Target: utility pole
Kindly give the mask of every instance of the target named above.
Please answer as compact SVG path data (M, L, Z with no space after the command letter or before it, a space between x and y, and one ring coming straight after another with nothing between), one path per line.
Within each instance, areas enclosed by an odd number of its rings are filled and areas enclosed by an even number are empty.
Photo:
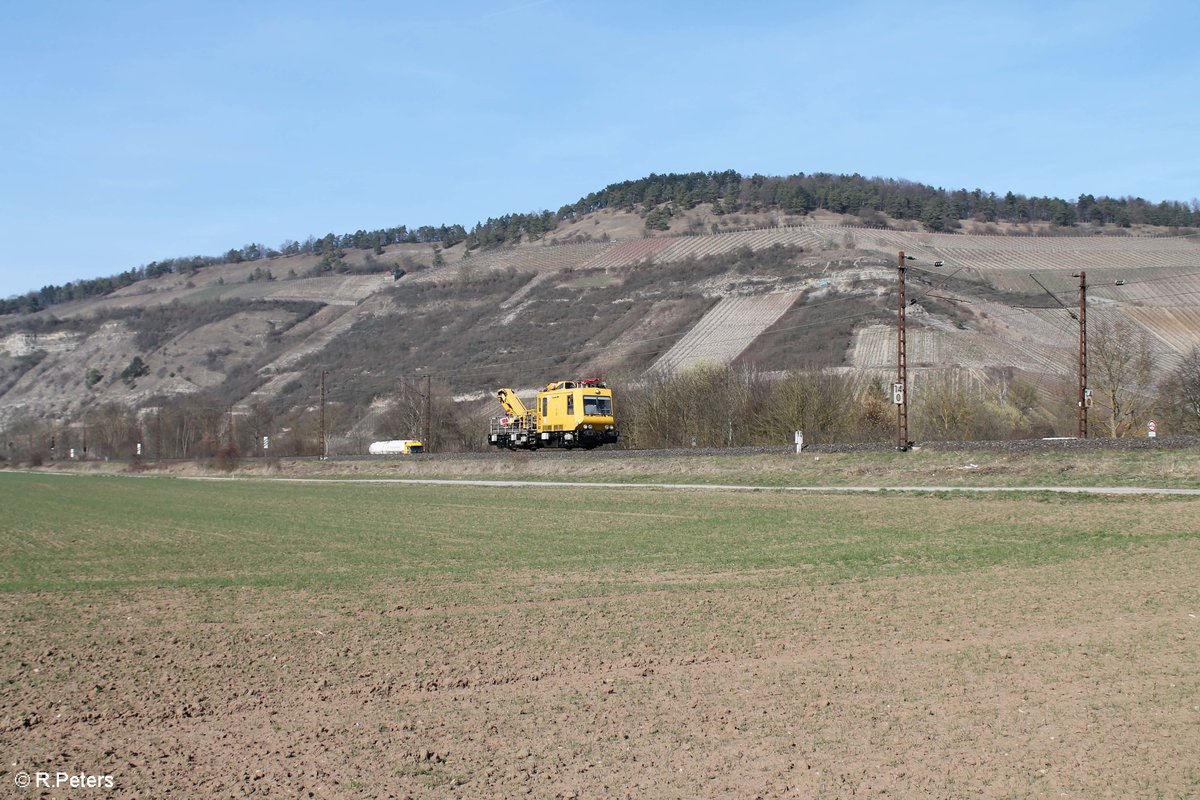
M427 374L425 377L425 405L423 441L425 452L429 452L430 446L431 424L431 375Z
M1079 281L1079 310L1078 314L1079 330L1078 393L1078 434L1080 438L1086 439L1088 434L1088 406L1090 402L1090 391L1087 386L1086 313L1086 273L1082 271L1078 273Z
M326 370L322 369L321 374L320 405L319 442L319 458L323 460L327 457L327 450L325 420L326 377Z
M899 251L898 262L898 344L897 381L893 388L893 401L897 406L898 411L897 426L897 449L906 452L909 446L908 425L907 361L906 352L906 312L905 283L906 257L903 251Z
M1029 276L1079 324L1078 371L1078 394L1077 398L1078 412L1078 438L1087 438L1088 420L1087 410L1091 401L1091 393L1087 386L1086 304L1086 273L1082 271L1071 275L1079 278L1079 306L1078 313L1072 310L1047 288L1031 272ZM1115 282L1115 285L1124 285L1124 280Z

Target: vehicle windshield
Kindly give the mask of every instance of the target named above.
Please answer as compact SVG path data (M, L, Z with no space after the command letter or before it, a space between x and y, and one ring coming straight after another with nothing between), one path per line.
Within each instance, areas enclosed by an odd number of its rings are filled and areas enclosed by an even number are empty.
M611 398L598 396L584 396L584 416L612 416L612 403Z

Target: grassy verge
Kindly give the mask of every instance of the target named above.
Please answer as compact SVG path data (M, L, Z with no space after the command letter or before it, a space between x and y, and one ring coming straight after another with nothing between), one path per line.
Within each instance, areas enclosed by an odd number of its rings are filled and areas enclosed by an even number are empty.
M241 474L326 478L365 477L574 481L646 483L721 484L763 486L1013 486L1200 488L1200 452L1177 450L1086 452L999 453L992 451L921 451L913 452L766 454L592 457L584 452L568 455L534 453L490 454L475 457L307 462L285 462L280 473L248 466Z

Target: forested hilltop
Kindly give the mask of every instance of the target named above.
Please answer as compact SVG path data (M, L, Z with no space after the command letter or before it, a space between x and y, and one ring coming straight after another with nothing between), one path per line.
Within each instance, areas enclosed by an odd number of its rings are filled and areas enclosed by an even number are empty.
M979 189L951 191L905 180L822 173L781 177L745 176L734 171L657 175L611 185L559 210L558 220L605 208L635 209L668 204L687 209L702 203L712 203L715 214L776 209L799 214L820 210L856 215L869 210L900 220L916 220L934 231L955 230L959 221L972 219L984 222L1042 222L1064 227L1085 223L1123 227L1140 224L1168 227L1200 226L1200 203L1166 202L1154 204L1140 198L1097 198L1087 193L1072 201L1049 197L1030 197L1009 192L1002 196Z
M476 223L469 231L460 223L412 228L405 226L284 241L277 249L256 242L232 249L220 256L187 256L156 261L107 277L75 281L0 300L0 314L31 313L65 302L104 295L142 280L172 273L190 273L213 265L259 261L297 254L320 255L319 272L345 272L351 269L340 257L345 249L372 250L379 255L387 245L423 243L447 248L464 242L468 251L541 238L563 223L600 210L611 209L643 213L647 231L668 231L672 216L702 204L710 204L714 215L777 210L798 215L820 210L858 216L864 224L887 226L889 219L917 223L932 231L955 231L963 221L1045 224L1065 229L1081 225L1127 228L1140 224L1180 230L1200 226L1200 204L1195 200L1152 203L1141 198L1110 198L1085 194L1072 201L1051 197L1031 197L1009 191L1002 196L979 189L948 190L899 179L821 173L774 177L727 171L656 175L609 185L553 212L514 213Z

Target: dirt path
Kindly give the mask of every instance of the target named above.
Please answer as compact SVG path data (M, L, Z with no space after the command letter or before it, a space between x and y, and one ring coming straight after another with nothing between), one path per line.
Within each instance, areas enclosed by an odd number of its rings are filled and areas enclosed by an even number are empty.
M666 490L755 491L842 493L910 492L936 493L953 492L1010 493L1043 493L1109 495L1171 495L1200 496L1200 489L1147 487L1047 486L881 486L787 486L744 484L672 483L519 480L501 479L413 479L391 478L313 478L273 477L268 479L282 482L323 484L342 483L436 485L455 485L485 487L563 487L609 489L643 488ZM238 479L229 477L207 476L178 476L185 479L216 481Z

